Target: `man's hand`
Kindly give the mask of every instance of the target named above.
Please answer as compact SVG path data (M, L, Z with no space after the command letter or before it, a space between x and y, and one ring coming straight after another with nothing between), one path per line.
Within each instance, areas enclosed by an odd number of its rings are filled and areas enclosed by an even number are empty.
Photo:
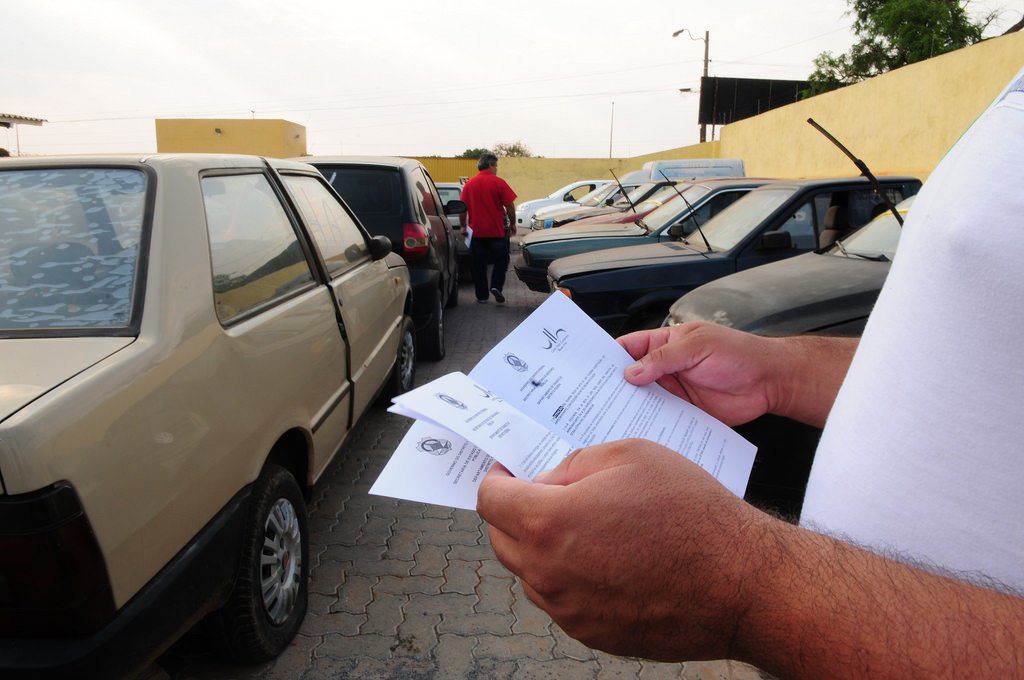
M749 601L750 571L768 560L768 524L779 523L741 501L700 468L670 450L646 440L626 440L580 449L535 483L517 479L496 464L479 489L478 513L490 524L490 541L499 559L522 580L526 593L570 635L593 647L616 654L670 660L729 657L740 619Z
M729 425L742 424L767 413L787 416L818 427L823 425L848 368L857 344L855 339L804 336L777 338L762 337L707 322L691 322L672 327L638 332L621 337L618 341L637 362L626 370L625 377L631 383L641 385L656 382L677 396L687 400Z
M846 543L768 517L732 495L701 469L675 453L646 440L626 440L580 449L535 483L515 478L496 464L479 488L478 511L490 525L489 536L497 557L522 580L525 592L568 634L590 646L616 654L668 661L731 658L751 663L779 677L808 678L1024 678L1020 652L1024 639L1024 599L896 563Z

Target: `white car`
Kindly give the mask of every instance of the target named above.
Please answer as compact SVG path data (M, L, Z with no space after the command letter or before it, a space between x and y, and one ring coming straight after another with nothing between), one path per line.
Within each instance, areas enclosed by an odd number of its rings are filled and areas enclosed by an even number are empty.
M535 212L539 209L550 206L559 206L563 207L567 204L577 203L580 199L602 185L608 184L612 180L583 180L568 184L543 198L523 202L516 208L516 228L527 228Z

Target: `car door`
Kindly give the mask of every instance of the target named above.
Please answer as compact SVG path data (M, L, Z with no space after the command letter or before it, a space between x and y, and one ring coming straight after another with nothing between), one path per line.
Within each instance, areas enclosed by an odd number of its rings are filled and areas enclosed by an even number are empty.
M430 225L431 236L440 264L442 276L445 283L444 290L449 292L456 270L456 264L454 243L451 226L444 214L444 205L431 178L422 167L417 167L412 174L412 186L413 200L418 202Z
M297 174L284 174L282 178L321 259L342 318L342 331L347 341L353 390L352 401L354 415L358 417L365 411L378 390L387 378L396 355L405 303L405 290L402 278L390 271L384 259L373 260L370 255L367 235L321 177Z
M276 183L264 171L209 171L200 178L210 242L214 308L223 330L205 354L216 368L204 398L224 402L224 418L219 430L226 432L221 445L236 448L243 459L268 453L279 432L266 432L287 412L306 418L313 437L314 459L310 474L314 480L349 428L350 391L345 343L338 326L330 290L318 281L310 265L309 255ZM258 440L247 439L252 430L260 432Z

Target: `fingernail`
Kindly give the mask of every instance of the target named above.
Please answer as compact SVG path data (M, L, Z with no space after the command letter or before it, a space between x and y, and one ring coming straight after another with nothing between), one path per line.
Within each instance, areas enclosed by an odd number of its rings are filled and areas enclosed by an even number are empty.
M640 374L643 370L643 366L641 362L637 361L625 368L625 375L628 377L634 377Z

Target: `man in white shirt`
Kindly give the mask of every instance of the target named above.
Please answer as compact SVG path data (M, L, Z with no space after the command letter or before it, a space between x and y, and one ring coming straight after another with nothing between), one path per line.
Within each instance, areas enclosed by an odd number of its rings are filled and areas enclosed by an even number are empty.
M581 449L534 485L494 468L480 489L478 511L490 524L495 554L521 579L528 594L572 636L609 652L667 660L737 658L784 677L1024 677L1024 417L1024 192L1024 70L936 167L909 214L898 255L861 340L815 337L763 338L704 323L632 334L619 340L638 361L626 373L631 383L658 383L732 425L772 412L825 428L808 484L800 528L785 523L741 502L695 465L651 442L632 440Z

